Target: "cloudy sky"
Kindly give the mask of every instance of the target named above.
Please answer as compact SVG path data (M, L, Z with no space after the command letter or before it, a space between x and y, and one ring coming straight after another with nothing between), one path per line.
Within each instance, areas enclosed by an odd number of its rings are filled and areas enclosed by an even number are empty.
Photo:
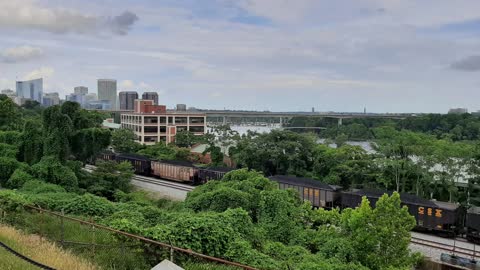
M177 103L186 103L190 106L217 109L229 108L283 111L288 110L310 110L313 106L318 111L363 111L364 106L370 112L445 112L451 107L466 107L473 111L480 109L480 1L468 0L238 0L117 0L92 1L71 0L0 0L0 89L13 88L15 80L44 77L46 92L58 91L63 95L73 91L73 86L86 85L92 93L97 91L96 78L117 78L119 90L158 91L162 102L170 107Z

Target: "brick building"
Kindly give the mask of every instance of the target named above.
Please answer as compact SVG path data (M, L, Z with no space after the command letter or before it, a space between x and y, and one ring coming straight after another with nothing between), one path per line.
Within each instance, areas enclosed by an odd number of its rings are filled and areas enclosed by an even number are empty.
M162 141L166 143L170 143L175 141L175 136L177 132L188 130L196 135L203 135L206 131L206 114L197 112L185 111L173 111L167 110L165 105L155 105L153 100L134 100L134 112L121 113L121 127L133 130L139 143L150 145Z

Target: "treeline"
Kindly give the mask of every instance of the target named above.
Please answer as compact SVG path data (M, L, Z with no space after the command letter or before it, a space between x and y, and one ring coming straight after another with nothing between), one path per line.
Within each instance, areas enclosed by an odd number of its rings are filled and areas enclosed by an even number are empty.
M320 136L326 138L335 138L341 134L347 135L349 140L370 140L375 138L375 134L371 130L375 128L385 126L393 127L398 130L406 130L424 133L434 136L439 139L450 139L455 141L468 140L476 140L480 139L480 116L469 114L427 114L425 115L414 116L404 119L382 119L370 118L348 119L343 119L343 123L339 127L337 119L306 117L296 117L292 118L288 125L294 127L323 127L327 129L320 131Z
M408 131L400 131L391 126L371 129L375 137L373 143L376 153L369 153L361 147L344 144L337 148L332 148L325 144L317 144L317 135L275 130L266 134L249 133L234 142L229 150L238 167L244 167L261 171L266 175L293 175L313 178L326 183L340 185L346 188L371 188L411 193L429 199L457 202L468 204L480 205L480 144L460 142L454 142L448 139L438 139L432 135Z

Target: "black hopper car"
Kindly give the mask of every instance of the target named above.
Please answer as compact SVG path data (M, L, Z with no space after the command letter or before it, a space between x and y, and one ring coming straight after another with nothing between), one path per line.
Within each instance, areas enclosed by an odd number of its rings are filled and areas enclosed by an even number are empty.
M475 243L480 244L480 207L474 207L470 209L469 209L467 213L466 223L467 233L466 231L467 240L468 240Z
M442 235L449 236L453 236L459 233L462 225L464 215L461 207L457 204L433 201L421 198L411 194L401 193L400 196L402 205L407 206L410 214L415 217L417 230L437 232ZM366 196L373 207L380 197L385 193L391 195L393 192L385 192L376 190L372 191L360 190L348 192L342 192L342 199L341 208L354 208L360 205L363 196Z
M480 208L470 209L466 216L465 209L458 204L428 200L411 194L401 193L400 196L402 205L407 206L409 213L416 219L416 230L436 233L438 235L451 237L465 233L469 241L473 241L480 242ZM341 209L358 207L361 203L363 196L367 197L373 207L380 197L386 193L390 195L393 193L375 190L371 191L364 190L342 191L340 187L323 183L317 180L312 179L278 175L270 177L271 180L277 182L280 189L284 189L291 188L298 191L300 198L306 201L310 201L313 207L318 208L327 208L338 207Z
M187 183L194 185L206 183L211 180L220 180L228 172L232 170L231 168L215 167L207 167L205 168L196 166L190 162L182 161L177 161L155 160L141 155L133 154L118 154L110 152L106 152L99 155L97 159L108 161L124 162L125 161L130 162L136 174L145 176L156 177L169 180Z
M293 176L276 175L268 178L278 183L280 189L285 189L292 188L298 191L300 198L305 201L310 201L310 202L314 208L328 208L330 209L339 204L340 199L339 186L330 185L322 183L316 180L305 178L291 177Z

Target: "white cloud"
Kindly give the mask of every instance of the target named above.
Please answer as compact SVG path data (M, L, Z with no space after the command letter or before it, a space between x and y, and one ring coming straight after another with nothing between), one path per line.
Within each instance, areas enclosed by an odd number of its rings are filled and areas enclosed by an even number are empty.
M13 87L13 82L5 78L0 78L0 90L7 89L12 89Z
M31 79L45 78L43 79L49 78L53 76L55 72L55 70L51 67L44 66L34 70L28 73L24 76L23 75L23 80L33 80Z
M36 58L40 57L43 55L43 51L41 48L24 45L24 46L13 47L5 49L4 51L0 52L0 60L4 62L13 63L24 61L27 61Z
M134 84L132 80L125 80L121 81L119 85L121 90L133 90L134 86Z
M150 91L151 86L148 84L144 82L141 82L137 83L132 80L122 80L119 85L119 91L123 91L127 90L132 91Z
M109 32L115 34L123 35L127 33L138 18L134 13L128 11L113 17L104 17L88 14L84 14L79 11L59 8L52 8L41 6L39 1L31 0L17 0L13 1L3 0L0 3L0 28L12 28L41 30L56 33L65 33L72 32L85 34L86 33Z

